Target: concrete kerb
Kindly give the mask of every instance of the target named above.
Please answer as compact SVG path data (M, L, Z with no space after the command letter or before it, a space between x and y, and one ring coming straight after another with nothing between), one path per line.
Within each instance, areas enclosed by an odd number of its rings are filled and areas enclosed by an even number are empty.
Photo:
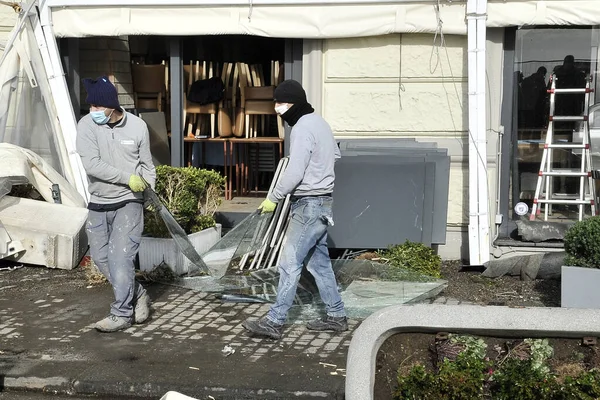
M363 321L354 334L349 347L346 370L345 393L346 400L364 400L373 399L376 355L383 342L395 333L410 332L430 333L444 331L504 337L558 337L562 338L592 336L600 336L600 310L592 309L546 308L513 308L496 306L419 304L409 305L391 306L376 312Z

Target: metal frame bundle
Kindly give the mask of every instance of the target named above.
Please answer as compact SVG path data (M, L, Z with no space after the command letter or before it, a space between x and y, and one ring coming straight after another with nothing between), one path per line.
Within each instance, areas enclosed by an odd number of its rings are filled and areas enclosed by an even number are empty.
M262 244L259 249L253 252L245 254L240 261L239 268L241 270L247 269L252 270L273 267L277 264L281 255L280 251L284 242L289 219L289 213L291 204L290 199L290 195L287 195L285 199L278 205L270 222L265 234L262 239ZM286 157L280 160L271 183L268 194L271 194L274 189L283 176L290 158ZM259 232L259 227L256 227L255 235Z

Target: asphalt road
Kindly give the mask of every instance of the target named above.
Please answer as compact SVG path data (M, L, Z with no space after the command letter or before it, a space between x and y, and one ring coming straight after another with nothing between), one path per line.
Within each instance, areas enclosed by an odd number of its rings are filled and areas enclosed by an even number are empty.
M0 400L109 400L109 398L105 398L85 396L78 396L56 395L49 394L30 392L0 392ZM124 397L123 400L127 400Z

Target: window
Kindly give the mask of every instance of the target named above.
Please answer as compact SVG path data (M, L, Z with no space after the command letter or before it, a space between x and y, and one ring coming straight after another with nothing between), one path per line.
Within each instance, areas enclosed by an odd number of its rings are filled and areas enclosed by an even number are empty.
M544 27L530 27L517 29L516 38L514 68L516 103L512 113L516 113L514 133L512 188L511 192L512 208L519 202L524 202L532 207L549 119L550 97L547 91L553 73L557 78L556 87L585 87L588 78L593 77L592 85L599 89L597 68L599 39L597 28L589 27L562 28ZM564 94L556 98L555 115L581 115L584 107L584 94ZM555 122L554 137L556 142L581 141L581 122L564 122ZM554 149L554 168L577 168L580 164L581 150L563 149ZM573 194L579 191L579 178L555 177L553 183L555 193ZM576 207L554 205L553 210L553 217L559 219L577 219ZM592 139L592 147L600 148L600 128L596 140ZM592 93L590 105L596 103Z

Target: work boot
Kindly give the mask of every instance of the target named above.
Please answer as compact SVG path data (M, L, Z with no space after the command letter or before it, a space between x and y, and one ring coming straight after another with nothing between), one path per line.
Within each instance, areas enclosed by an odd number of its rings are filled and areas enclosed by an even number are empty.
M129 328L132 324L132 318L120 317L111 314L95 324L95 329L101 332L114 332L125 329Z
M306 327L310 330L323 331L331 331L340 332L347 331L348 329L347 317L335 317L327 315L326 317L308 322Z
M253 334L263 336L269 337L276 340L280 339L282 336L284 324L277 324L265 317L259 320L255 319L247 319L241 324L244 328Z
M134 320L136 324L140 324L145 322L149 318L150 310L150 299L146 291L137 300L134 311Z

